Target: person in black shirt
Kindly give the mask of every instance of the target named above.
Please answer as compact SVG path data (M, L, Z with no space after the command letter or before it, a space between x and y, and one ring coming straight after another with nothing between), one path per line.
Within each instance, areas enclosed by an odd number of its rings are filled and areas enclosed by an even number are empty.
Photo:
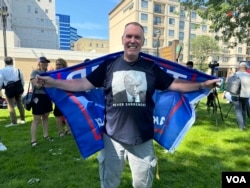
M152 187L154 176L154 171L156 164L156 159L154 154L153 139L154 134L153 115L154 103L152 97L156 90L170 90L182 92L186 92L198 90L205 88L211 89L219 79L215 79L197 83L175 79L167 74L150 60L145 59L139 55L145 39L143 26L136 22L131 22L126 24L124 32L122 36L122 42L124 49L124 54L115 59L106 60L90 74L87 77L73 80L59 80L46 76L37 76L37 83L45 87L54 87L69 91L84 91L99 87L103 87L105 96L105 133L103 134L104 148L98 157L99 165L99 172L102 188L114 188L119 186L121 177L125 164L126 158L129 162L133 181L132 183L134 188L146 188ZM132 71L137 75L143 76L144 80L141 90L145 93L145 99L138 104L138 102L127 102L124 97L122 101L115 100L115 94L124 89L124 77Z

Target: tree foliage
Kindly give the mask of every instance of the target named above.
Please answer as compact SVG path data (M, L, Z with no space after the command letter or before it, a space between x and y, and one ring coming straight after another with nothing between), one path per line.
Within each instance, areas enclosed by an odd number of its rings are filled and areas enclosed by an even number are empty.
M250 0L180 0L181 4L187 9L192 10L197 10L198 14L205 20L211 21L210 31L216 33L216 39L224 42L228 42L229 46L232 47L236 46L239 43L250 43Z
M191 39L191 49L190 51L193 58L195 58L195 67L202 71L206 70L208 66L207 67L207 63L206 63L209 56L216 56L218 55L220 51L219 46L217 41L211 37L209 36L204 35L200 36L195 37L197 38ZM205 64L206 66L204 67L203 65Z

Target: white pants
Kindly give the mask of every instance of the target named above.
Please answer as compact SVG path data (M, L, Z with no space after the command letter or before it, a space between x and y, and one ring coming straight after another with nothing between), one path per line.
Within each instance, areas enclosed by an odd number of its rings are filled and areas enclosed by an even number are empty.
M101 184L101 188L116 188L120 185L120 181L123 170L125 165L126 159L128 160L132 174L133 182L133 188L151 188L153 182L156 163L155 154L154 156L153 140L150 140L144 143L137 145L132 146L120 143L112 139L104 133L103 137L104 143L104 148L98 157L99 165L99 172Z

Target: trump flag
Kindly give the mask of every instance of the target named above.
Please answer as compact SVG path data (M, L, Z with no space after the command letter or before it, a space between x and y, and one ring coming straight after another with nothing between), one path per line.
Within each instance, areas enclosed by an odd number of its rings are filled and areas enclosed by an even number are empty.
M55 88L45 88L46 93L50 96L51 100L55 103L64 115L71 129L81 155L86 158L100 150L104 147L102 138L102 134L104 126L104 119L105 105L103 89L99 88L83 92L74 92L66 91ZM155 103L155 107L153 116L154 130L154 140L171 153L174 152L195 120L195 113L193 104L209 94L210 90L204 89L199 91L183 93L170 91L156 91L153 97ZM201 82L210 79L214 79L214 77L192 69L188 68L176 63L144 53L140 53L141 57L151 60L165 71L166 73L175 78L197 82ZM50 76L56 79L75 79L84 77L90 73L99 65L106 60L116 58L124 53L122 52L118 52L98 58L92 60L85 63L80 63L74 66L50 72L43 73L42 75Z

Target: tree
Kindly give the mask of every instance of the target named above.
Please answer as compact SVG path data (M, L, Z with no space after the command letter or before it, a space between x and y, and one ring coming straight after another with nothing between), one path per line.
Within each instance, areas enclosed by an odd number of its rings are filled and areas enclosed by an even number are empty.
M209 36L204 35L200 36L195 37L197 38L191 39L191 50L190 50L192 57L196 58L195 59L195 62L196 68L197 68L201 71L206 71L208 67L208 64L206 63L209 56L218 56L220 49L217 41L211 37ZM204 68L203 64L207 65ZM197 67L197 64L198 65L200 66Z
M239 43L249 43L250 41L250 0L180 0L181 4L188 10L197 10L199 16L205 20L211 21L210 31L216 33L215 40L220 40L224 42L228 42L229 47L235 47Z

